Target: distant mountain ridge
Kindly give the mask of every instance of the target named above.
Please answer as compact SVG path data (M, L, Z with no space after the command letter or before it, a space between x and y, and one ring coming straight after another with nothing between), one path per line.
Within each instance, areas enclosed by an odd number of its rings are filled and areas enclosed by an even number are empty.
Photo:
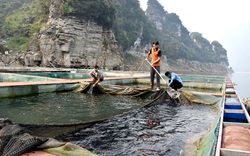
M159 4L157 0L148 0L148 7L146 11L147 17L153 22L154 22L159 32L159 37L161 41L164 45L161 46L166 52L167 58L176 59L193 60L202 62L221 63L227 66L229 65L227 57L227 52L218 41L214 41L210 44L208 40L202 37L202 33L193 32L189 32L185 26L183 26L182 22L179 18L175 13L169 13L164 11L163 7Z

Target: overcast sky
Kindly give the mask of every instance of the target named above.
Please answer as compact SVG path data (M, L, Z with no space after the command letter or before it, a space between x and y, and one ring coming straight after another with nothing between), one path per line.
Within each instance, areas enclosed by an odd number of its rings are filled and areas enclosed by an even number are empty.
M164 7L168 13L175 13L179 16L182 21L184 26L191 32L199 32L203 34L203 36L211 42L215 40L220 42L223 46L228 52L229 62L235 71L246 71L250 72L250 10L249 8L250 4L250 0L158 0ZM145 10L147 6L147 0L139 0L141 4L142 9Z

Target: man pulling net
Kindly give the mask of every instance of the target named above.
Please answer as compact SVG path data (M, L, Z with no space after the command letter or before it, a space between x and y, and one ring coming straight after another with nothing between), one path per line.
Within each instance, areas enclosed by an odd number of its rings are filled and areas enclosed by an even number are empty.
M104 78L103 74L99 71L99 67L96 65L93 70L89 73L89 75L92 79L93 81L92 84L93 82L93 87L94 87L104 80Z
M89 73L89 75L92 79L93 81L90 83L88 91L89 94L93 94L93 88L94 90L94 94L101 94L105 93L101 88L100 86L99 88L99 83L101 83L104 79L104 78L103 74L99 71L99 67L96 65L93 70Z

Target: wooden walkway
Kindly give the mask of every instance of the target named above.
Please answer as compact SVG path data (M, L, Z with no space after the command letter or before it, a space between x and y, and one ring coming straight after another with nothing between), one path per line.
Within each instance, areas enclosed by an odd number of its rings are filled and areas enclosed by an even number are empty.
M43 85L48 85L65 84L74 84L79 83L90 82L93 80L89 78L87 79L64 79L54 78L54 81L31 81L13 82L0 82L0 87L7 87L22 86L26 86ZM150 78L149 76L141 75L139 76L129 76L111 77L105 77L105 79L104 81L114 80L129 79L137 79L146 78ZM199 81L185 80L183 81L184 83L186 82L203 83L218 84L222 83L220 82L205 82Z
M48 85L65 84L70 84L79 83L90 82L93 80L89 78L90 79L77 79L73 80L63 79L59 80L57 79L54 81L37 81L21 82L2 82L0 83L0 87L10 87L21 86L25 86L42 85ZM105 79L104 81L112 80L129 79L134 79L147 78L150 76L134 76L132 77L105 77Z

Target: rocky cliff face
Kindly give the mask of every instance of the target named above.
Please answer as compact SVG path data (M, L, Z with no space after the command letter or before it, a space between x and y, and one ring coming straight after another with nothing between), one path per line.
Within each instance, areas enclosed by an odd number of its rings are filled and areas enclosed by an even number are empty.
M210 42L202 36L202 34L197 32L194 32L190 33L190 36L197 47L199 48L203 55L207 60L208 58L210 59L212 63L217 63L221 65L221 66L228 67L229 65L227 56L227 52L218 41L213 41L210 45Z
M211 43L212 49L216 54L219 59L220 59L222 67L223 66L228 67L229 65L227 54L226 48L225 50L222 45L217 41L214 41Z
M114 69L120 69L123 61L122 62L121 50L119 47L114 35L112 31L106 30L101 26L96 24L94 21L76 18L77 17L65 17L63 18L59 17L56 8L52 1L50 8L50 13L49 20L46 27L42 29L39 33L35 35L33 40L30 42L28 55L26 55L26 59L25 64L32 66L36 65L43 66L70 67L93 67L94 65L98 65L103 68Z

